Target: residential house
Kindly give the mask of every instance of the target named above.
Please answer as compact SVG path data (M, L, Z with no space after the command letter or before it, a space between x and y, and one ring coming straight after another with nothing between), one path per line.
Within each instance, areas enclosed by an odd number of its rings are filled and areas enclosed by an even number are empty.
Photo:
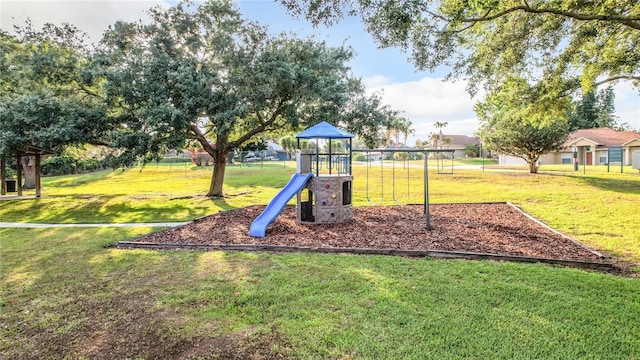
M618 131L608 128L595 128L593 129L584 129L578 130L570 134L569 138L565 144L565 152L570 151L577 150L579 163L590 165L608 164L610 160L608 157L608 150L613 147L622 147L622 161L626 166L631 164L633 151L640 150L640 134L632 131ZM560 161L566 162L561 156ZM566 154L563 158L566 159Z
M605 165L609 163L609 149L616 147L622 148L622 155L621 159L624 165L630 165L632 161L632 153L636 150L640 150L640 134L632 131L617 131L610 128L594 128L590 129L582 129L572 132L565 143L563 149L545 154L539 160L539 165L560 164L573 164L574 152L577 152L577 160L579 164L596 165ZM525 164L524 160L506 155L499 155L499 161L500 165L521 165ZM619 163L617 159L612 159L612 163L617 162Z
M280 145L272 141L267 141L267 149L262 151L261 154L263 158L272 157L280 161L285 160L290 160L290 156L288 152Z
M462 158L466 157L465 150L469 145L480 145L480 138L475 136L459 135L442 135L443 139L451 139L444 142L441 138L438 147L444 149L454 149L454 158Z

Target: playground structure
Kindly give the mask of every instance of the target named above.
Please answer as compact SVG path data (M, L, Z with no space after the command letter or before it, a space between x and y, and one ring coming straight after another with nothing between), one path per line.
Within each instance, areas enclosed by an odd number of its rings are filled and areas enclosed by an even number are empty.
M352 188L353 176L351 172L351 146L354 135L339 129L327 123L323 122L302 132L296 136L298 142L297 159L297 169L299 174L313 174L302 190L297 193L297 222L309 224L332 223L341 223L353 219L352 200ZM315 140L315 152L311 150L300 150L300 140Z
M354 135L337 128L326 122L322 122L296 135L298 144L297 155L297 171L292 177L287 185L275 196L260 215L252 223L249 234L255 237L264 237L266 233L266 228L282 211L290 199L297 195L297 221L306 224L339 223L351 220L353 216L351 191L353 178L351 171L351 143ZM315 141L315 150L300 150L301 141Z
M420 154L423 159L423 202L427 230L431 230L429 210L428 179L428 158L431 153L435 154L437 160L447 153L453 163L453 150L375 149L352 149L352 140L355 136L326 122L322 122L296 135L298 143L297 156L297 170L288 183L269 203L262 213L251 224L249 235L255 237L265 237L267 228L283 210L286 205L293 197L297 195L297 222L305 224L340 223L350 221L353 217L352 197L353 193L352 152L364 153L367 160L366 187L366 199L371 203L369 183L370 154L375 153L379 155L381 174L381 204L384 198L384 163L383 154L391 154L392 170L391 184L393 201L400 206L400 202L396 195L395 153ZM301 141L315 141L314 150L301 150ZM407 205L410 198L410 186L409 163L403 164L407 170ZM450 172L444 172L438 161L438 173L453 174L453 165Z

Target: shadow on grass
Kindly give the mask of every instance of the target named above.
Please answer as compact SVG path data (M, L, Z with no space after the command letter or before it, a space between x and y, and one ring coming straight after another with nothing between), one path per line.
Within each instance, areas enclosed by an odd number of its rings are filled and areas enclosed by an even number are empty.
M243 254L211 257L207 254L105 250L102 244L136 234L143 230L120 229L82 230L0 230L0 231L14 236L5 248L11 255L11 261L0 266L0 279L6 299L0 299L0 316L8 341L0 345L0 353L11 358L94 358L106 353L113 358L127 358L133 354L141 358L186 358L185 354L198 358L213 354L222 354L220 358L249 358L260 349L264 352L273 348L287 349L284 340L262 336L263 332L233 332L219 339L192 333L181 337L185 321L198 326L206 326L202 321L183 314L196 305L205 304L215 312L218 323L237 325L236 318L246 322L246 317L236 312L230 320L223 315L235 306L227 306L227 300L242 290L243 268L251 269L254 265L252 258ZM24 241L36 237L42 241ZM211 293L220 293L226 296L216 297ZM162 306L167 301L175 307Z
M130 198L119 195L102 195L98 196L75 196L70 198L64 196L41 199L6 201L0 203L0 209L3 213L3 221L16 222L74 223L162 222L169 221L179 221L188 220L203 216L211 211L202 207L171 201L139 201L134 198ZM78 201L79 197L84 201Z
M212 197L211 202L222 210L229 210L238 209L239 207L228 204L226 200L223 198L213 198Z
M613 191L621 193L633 194L640 195L640 175L636 180L624 179L599 178L597 177L583 177L579 176L567 175L568 176L574 178L587 185L599 188L605 190Z
M115 172L112 170L101 170L82 174L75 174L52 176L47 176L43 177L44 186L56 188L76 186L90 184L88 183L97 182L109 178Z

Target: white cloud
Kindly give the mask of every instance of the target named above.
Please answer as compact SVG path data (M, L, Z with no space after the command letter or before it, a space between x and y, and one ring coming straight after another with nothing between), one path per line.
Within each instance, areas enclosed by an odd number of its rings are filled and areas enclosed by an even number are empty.
M426 139L431 132L437 131L434 125L436 121L449 123L442 131L447 134L472 135L477 131L479 124L473 109L474 105L484 97L484 93L480 93L473 98L466 91L467 82L461 80L456 82L444 81L438 78L425 77L420 80L394 83L390 77L381 75L363 79L369 93L380 92L384 103L397 110L403 111L402 115L413 123L415 134L408 139L408 145L414 144L416 139ZM640 93L628 83L619 83L614 86L615 92L615 110L620 122L625 122L635 129L640 129Z
M634 89L628 82L622 82L614 85L615 99L615 109L620 123L628 123L633 129L640 129L640 92L638 89Z
M0 5L0 28L6 31L12 31L14 25L24 25L27 18L31 19L36 29L41 28L44 23L52 23L56 25L66 22L74 25L88 34L91 41L96 43L101 38L103 33L109 26L118 20L133 21L147 17L145 11L156 6L168 7L169 5L166 1L154 0L139 0L79 1L65 0L49 1L1 0Z
M392 83L392 78L382 75L375 75L377 76L368 77L363 79L363 81L365 88L370 89L379 88Z
M466 92L466 81L446 82L438 78L425 77L420 80L398 83L391 83L388 77L381 76L364 79L368 92L382 91L383 102L398 110L403 111L402 115L411 121L415 130L415 135L407 140L411 146L417 138L425 140L431 132L437 131L434 125L435 122L447 122L448 124L442 131L448 134L473 135L479 126L473 108L475 104L484 95L480 94L473 98Z

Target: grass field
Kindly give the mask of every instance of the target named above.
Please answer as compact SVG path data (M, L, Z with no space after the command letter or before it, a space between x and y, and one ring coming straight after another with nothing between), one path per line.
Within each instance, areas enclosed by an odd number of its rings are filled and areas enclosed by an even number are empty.
M640 280L573 269L484 261L450 261L370 256L214 252L118 250L104 246L158 229L79 229L0 229L0 358L224 358L234 353L244 358L421 359L425 358L580 359L640 359ZM121 222L182 221L227 209L268 202L295 171L293 163L256 165L229 168L225 186L228 197L218 201L205 198L211 170L171 165L44 179L43 199L0 202L0 221L45 222ZM434 168L428 175L432 203L495 201L510 201L559 230L598 249L640 263L640 177L637 172L607 173L601 168L587 168L587 173L543 167L541 174L531 176L523 172L455 170L453 175L438 175ZM374 164L354 167L354 204L363 207L370 203L421 202L422 168L414 167L393 169Z
M288 162L286 167L279 163L257 164L229 167L225 185L226 199L212 200L205 196L210 180L211 169L182 164L178 166L167 164L151 165L143 169L106 171L82 175L45 178L44 183L43 198L37 200L0 202L0 217L1 221L71 223L86 222L90 223L176 221L190 220L219 211L255 204L266 204L286 183L295 170L295 162ZM558 230L601 250L640 261L640 217L636 216L640 205L640 174L632 171L606 173L606 167L589 167L586 174L571 171L569 166L544 166L538 175L530 175L524 171L501 171L455 170L453 175L438 175L432 163L429 177L430 203L507 201L517 204ZM424 203L422 161L405 167L397 163L394 170L389 163L354 166L353 202L355 206L366 206L371 204Z

